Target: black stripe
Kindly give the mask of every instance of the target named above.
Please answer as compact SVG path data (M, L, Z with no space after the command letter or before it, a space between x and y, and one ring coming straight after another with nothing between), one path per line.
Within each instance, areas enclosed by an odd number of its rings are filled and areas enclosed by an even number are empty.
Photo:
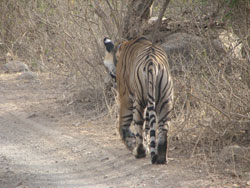
M148 100L148 106L154 106L154 105L153 101Z
M161 91L161 85L163 77L164 72L162 71L161 77L158 85L159 85L158 93L158 97L156 103L156 107L160 99Z
M152 67L154 65L152 61L151 60L148 64L149 69L151 65ZM151 70L151 69L150 68L150 70Z
M127 124L131 124L132 120L134 119L132 118L130 119L124 120L123 122Z
M143 139L143 137L138 133L137 132L136 137L140 137L138 138Z
M135 124L139 126L142 126L144 122L145 121L134 121Z
M153 114L149 116L150 121L153 117L155 120L155 114Z
M131 122L133 119L133 117L129 118L123 119L124 122Z
M166 100L166 101L161 104L160 111L161 112L165 105L169 103L169 99Z
M158 121L159 127L162 123L162 127L166 121L170 121L172 119L169 117L166 117L164 116L161 120ZM171 112L169 111L167 115L166 116L168 116L168 114Z
M123 124L122 127L128 127L132 124L128 123L130 124Z
M135 109L138 113L140 117L140 119L143 119L143 115L141 111L136 108ZM138 103L138 102L137 101L137 103Z
M142 101L139 97L137 100L138 105L144 108L145 106L145 102L142 98Z
M152 97L154 96L151 96L148 92L148 98L153 102L156 100Z
M149 60L151 56L148 54L145 59L145 61Z
M156 145L154 141L151 141L150 146L150 147L155 148Z
M122 116L121 118L129 118L133 116L133 114L129 114L129 115Z
M128 107L129 112L130 111L133 111L135 109L133 108L135 107L132 106Z
M151 107L147 107L147 110L150 111L154 110L154 106L149 106Z
M163 117L161 120L160 119L158 123L160 124L161 122L165 123L167 120L171 120L170 119L168 116L171 111L170 110L168 111L167 112Z
M173 90L171 89L173 89L171 79L170 81L169 77L168 75L167 83L166 83L164 88L161 93L163 93L165 94L161 96L161 99L165 97L167 93L170 93L168 92Z
M147 40L147 38L143 37L141 37L139 38L132 42L134 43L130 44L132 45L139 42L143 40Z
M153 54L155 54L155 50L152 46L150 49Z
M155 135L155 130L150 130L150 137L153 136L155 137L156 133Z

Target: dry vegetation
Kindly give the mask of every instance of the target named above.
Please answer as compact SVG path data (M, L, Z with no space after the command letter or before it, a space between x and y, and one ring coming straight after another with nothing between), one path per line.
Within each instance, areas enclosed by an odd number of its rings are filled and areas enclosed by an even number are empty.
M240 178L249 175L250 169L250 45L250 4L249 0L190 1L178 0L170 3L165 13L166 22L161 26L158 43L169 42L168 36L172 41L171 34L178 33L187 33L192 39L182 38L189 44L179 51L169 52L172 70L175 82L175 107L173 113L173 121L171 131L170 156L191 159L192 163L202 165L210 172L222 172ZM54 74L63 74L68 85L67 89L73 93L69 100L69 108L73 108L78 112L84 111L89 117L99 114L108 114L112 122L116 119L117 105L114 101L114 95L106 90L106 85L109 81L102 62L104 50L102 41L105 35L117 40L121 38L124 18L126 13L126 6L124 1L114 0L110 1L70 0L66 1L54 0L1 0L0 5L1 18L0 23L0 56L2 60L8 51L25 60L35 71L48 71ZM225 31L233 33L239 37L234 47L230 41L228 48L218 45L220 33ZM153 8L153 15L157 15L160 9L161 1L156 1ZM233 55L237 46L240 46L240 55ZM151 35L150 27L144 30L145 34Z

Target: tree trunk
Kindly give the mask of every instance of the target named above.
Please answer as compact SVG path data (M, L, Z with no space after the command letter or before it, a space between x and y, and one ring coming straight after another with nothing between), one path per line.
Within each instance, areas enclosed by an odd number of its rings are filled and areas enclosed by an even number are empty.
M152 5L154 0L128 0L127 10L127 14L125 16L124 23L122 31L122 37L126 39L130 39L135 37L141 35L143 30L142 28L144 23L148 23L147 22L151 15L152 9Z

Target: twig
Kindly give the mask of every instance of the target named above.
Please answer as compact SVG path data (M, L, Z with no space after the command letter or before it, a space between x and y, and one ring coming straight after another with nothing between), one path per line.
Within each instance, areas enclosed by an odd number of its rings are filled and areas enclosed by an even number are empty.
M104 11L103 11L99 5L99 2L95 0L94 0L95 10L95 14L96 12L97 16L99 16L103 23L103 27L104 26L107 33L111 38L111 33L109 21L107 20L109 20L107 16Z
M194 154L198 144L200 140L204 130L202 127L202 130L201 130L197 140L196 139L195 145L191 154L190 158L192 158Z
M212 104L196 96L195 96L188 92L187 94L188 94L192 97L199 100L199 101L203 101L202 102L207 104L215 109L226 117L231 121L232 120L230 116L223 111L218 108Z
M102 50L100 49L102 49L99 44L97 40L97 38L93 28L92 27L89 21L90 20L86 20L86 24L87 23L89 28L89 32L92 34L95 44L96 48L98 53L97 54L99 58L99 59L102 63L103 60L102 59Z
M118 31L120 27L120 25L117 19L117 16L114 12L114 10L111 5L109 1L107 0L105 0L108 5L110 9L110 11L114 21Z

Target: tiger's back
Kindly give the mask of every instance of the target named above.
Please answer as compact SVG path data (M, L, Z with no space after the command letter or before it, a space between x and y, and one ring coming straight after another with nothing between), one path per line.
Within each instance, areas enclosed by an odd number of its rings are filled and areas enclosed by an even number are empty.
M116 67L116 76L118 87L118 89L120 96L125 95L129 95L133 96L136 95L139 97L143 97L144 103L145 101L145 108L147 104L147 94L148 90L147 83L147 64L152 60L160 69L164 69L168 73L167 76L169 76L168 80L171 79L167 57L163 49L162 49L157 46L152 46L152 43L145 38L142 37L137 39L130 41L124 43L120 50L119 58L119 62ZM157 97L159 96L159 92L158 87L156 91L158 93ZM160 83L162 85L166 84L164 81ZM160 82L160 77L159 80Z

